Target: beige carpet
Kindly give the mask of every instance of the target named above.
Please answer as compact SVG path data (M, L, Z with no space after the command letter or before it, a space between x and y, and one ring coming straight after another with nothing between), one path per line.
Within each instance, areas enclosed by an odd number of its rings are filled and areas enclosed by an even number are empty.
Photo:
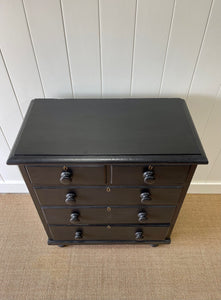
M2 195L0 197L0 300L14 299L23 300L44 299L48 300L53 299L76 299L91 300L95 299L118 300L124 299L183 300L194 300L221 299L221 195L191 195L187 197L172 235L172 245L162 245L156 248L145 245L109 245L70 246L63 248L55 246L48 246L46 236L29 195Z

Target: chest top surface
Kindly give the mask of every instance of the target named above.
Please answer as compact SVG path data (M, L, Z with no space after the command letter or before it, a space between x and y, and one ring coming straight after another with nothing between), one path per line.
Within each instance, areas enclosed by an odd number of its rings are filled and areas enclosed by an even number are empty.
M94 161L119 162L117 161L130 162L136 161L141 162L147 161L158 162L171 162L208 163L188 110L184 100L172 98L148 98L146 99L36 99L32 101L9 158L8 164L51 162L60 161L58 162Z

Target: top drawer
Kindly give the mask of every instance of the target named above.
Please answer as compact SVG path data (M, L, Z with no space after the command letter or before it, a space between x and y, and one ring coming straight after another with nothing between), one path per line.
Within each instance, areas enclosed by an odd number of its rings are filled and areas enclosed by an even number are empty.
M188 173L189 169L189 165L176 165L170 166L166 165L158 166L139 166L137 165L133 166L113 165L112 168L112 185L136 185L140 186L149 185L181 185L185 183Z
M105 167L103 166L91 165L93 166L72 166L67 168L69 169L64 169L63 166L27 166L26 168L30 178L31 182L35 185L45 185L43 186L52 185L62 185L60 186L67 185L71 186L82 185L102 185L106 184L106 176Z

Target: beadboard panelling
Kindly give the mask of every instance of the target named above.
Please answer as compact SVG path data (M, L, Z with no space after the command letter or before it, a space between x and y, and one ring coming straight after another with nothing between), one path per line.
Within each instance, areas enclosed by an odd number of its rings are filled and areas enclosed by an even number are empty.
M21 0L0 0L0 43L3 56L18 99L23 114L25 114L31 99L40 97L44 97L36 63L27 25L22 2Z
M211 164L204 166L198 166L190 192L219 192L221 188L221 61L221 0L164 0L82 0L0 0L0 167L0 192L21 192L26 190L17 167L6 166L6 160L20 126L22 119L32 98L45 97L69 98L73 96L77 98L86 97L156 97L160 96L185 98Z
M143 97L148 96L154 97L158 96L160 87L161 79L168 40L174 4L174 0L167 0L163 1L159 0L154 1L148 0L139 0L137 8L137 18L135 34L134 51L132 86L131 92L132 96L139 96ZM155 20L161 20L159 22Z
M221 8L221 1L218 0L214 2L205 37L199 59L194 76L187 103L190 109L199 134L201 138L205 130L209 116L213 108L214 103L221 84L221 20L220 16Z
M15 183L18 182L23 181L22 177L19 170L17 166L8 166L6 165L6 161L9 155L9 147L2 132L2 130L0 130L0 158L1 156L0 163L0 173L3 180L7 182L11 182L15 181Z
M101 43L102 74L103 92L103 96L108 97L118 97L116 96L126 97L130 95L132 65L133 53L133 47L135 27L136 11L136 0L100 0L100 21Z
M13 91L3 59L3 58L0 51L0 99L1 103L0 114L0 127L1 127L4 134L7 138L7 141L11 148L15 140L17 134L22 122L22 115L19 108L15 95Z
M72 97L72 91L67 55L61 10L60 4L60 0L37 0L39 1L31 0L23 0L31 36L33 43L45 94L45 97L56 97L63 98Z
M220 183L221 169L221 151L220 151L216 160L214 161L213 168L212 168L210 173L209 174L209 182L213 181L218 182Z
M101 96L100 48L99 47L99 10L98 0L62 0L63 15L69 55L71 72L72 76L74 93L74 97L92 97Z
M213 173L212 174L210 173L212 168L215 167L215 163L220 151L221 147L221 87L215 99L215 100L211 98L210 100L213 107L208 119L206 128L202 138L202 141L205 146L205 150L207 154L210 164L207 166L199 166L195 174L195 180L197 181L214 180ZM220 166L220 176L221 174L221 164ZM215 134L217 130L218 128L218 134ZM221 69L220 71L220 77L221 75ZM217 171L216 174L217 176ZM211 179L210 177L211 174Z
M192 76L197 58L200 48L212 0L187 0L183 1L176 1L175 6L175 10L172 22L171 32L169 38L168 49L165 62L165 66L163 74L161 90L160 91L160 95L165 96L173 96L186 97L191 81Z

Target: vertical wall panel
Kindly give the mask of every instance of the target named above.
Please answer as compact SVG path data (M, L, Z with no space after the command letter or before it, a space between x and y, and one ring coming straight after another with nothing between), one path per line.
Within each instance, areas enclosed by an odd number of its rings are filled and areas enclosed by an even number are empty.
M74 93L75 97L93 97L101 95L101 85L100 62L99 37L99 29L98 6L98 0L62 0L63 11L65 28L67 39L68 50L70 62L73 84Z
M221 27L220 20L221 2L216 0L212 9L202 49L190 91L190 94L187 102L192 115L199 134L201 136L204 147L209 159L209 166L199 166L194 177L194 180L199 181L205 181L209 174L213 176L211 169L221 147L220 129L221 127L221 107L220 103L221 99L220 89L221 81Z
M0 51L0 126L3 130L4 134L7 138L7 141L9 144L11 148L13 144L19 129L21 125L22 120L22 116L17 103L7 72L7 71L4 64L3 58Z
M215 1L212 11L204 41L195 74L193 80L188 99L188 105L194 118L195 124L200 135L202 136L206 126L209 115L214 104L215 98L221 84L221 20L220 16L221 8L221 1Z
M218 156L212 169L208 176L207 181L212 182L219 182L220 184L221 170L221 151L220 151Z
M6 163L7 160L9 155L9 148L7 143L3 135L1 129L0 131L0 158L1 156L0 163L0 174L4 181L21 181L23 180L19 170L17 166L7 166Z
M101 51L103 82L103 96L129 96L130 94L131 75L133 50L134 28L135 23L136 1L134 0L100 0L100 14L101 36Z
M209 161L209 165L203 166L199 166L195 175L194 179L197 181L204 181L207 179L209 174L213 177L213 171L212 169L214 165L216 158L217 158L221 148L221 89L220 89L215 101L212 111L209 117L207 124L202 140L207 156ZM221 168L220 170L220 177L221 175ZM214 102L212 99L211 98L211 102ZM220 77L221 75L221 69L220 71Z
M18 0L0 0L0 41L2 52L12 81L23 113L25 113L32 98L43 97L43 94L38 72L32 47L27 26L23 8L22 1Z
M65 40L61 11L60 2L59 0L37 0L39 1L31 0L25 0L24 3L28 22L37 60L46 97L64 97L72 97L71 79L70 78Z
M158 96L160 85L168 39L174 3L174 0L167 0L163 1L159 0L154 1L148 0L139 0L137 10L137 22L135 34L134 63L132 78L132 87L131 94L135 96L151 96L155 97Z
M211 4L211 0L187 0L183 1L176 1L174 18L172 23L172 27L166 59L161 90L161 95L166 96L177 96L185 97L188 91L197 58L200 48Z

